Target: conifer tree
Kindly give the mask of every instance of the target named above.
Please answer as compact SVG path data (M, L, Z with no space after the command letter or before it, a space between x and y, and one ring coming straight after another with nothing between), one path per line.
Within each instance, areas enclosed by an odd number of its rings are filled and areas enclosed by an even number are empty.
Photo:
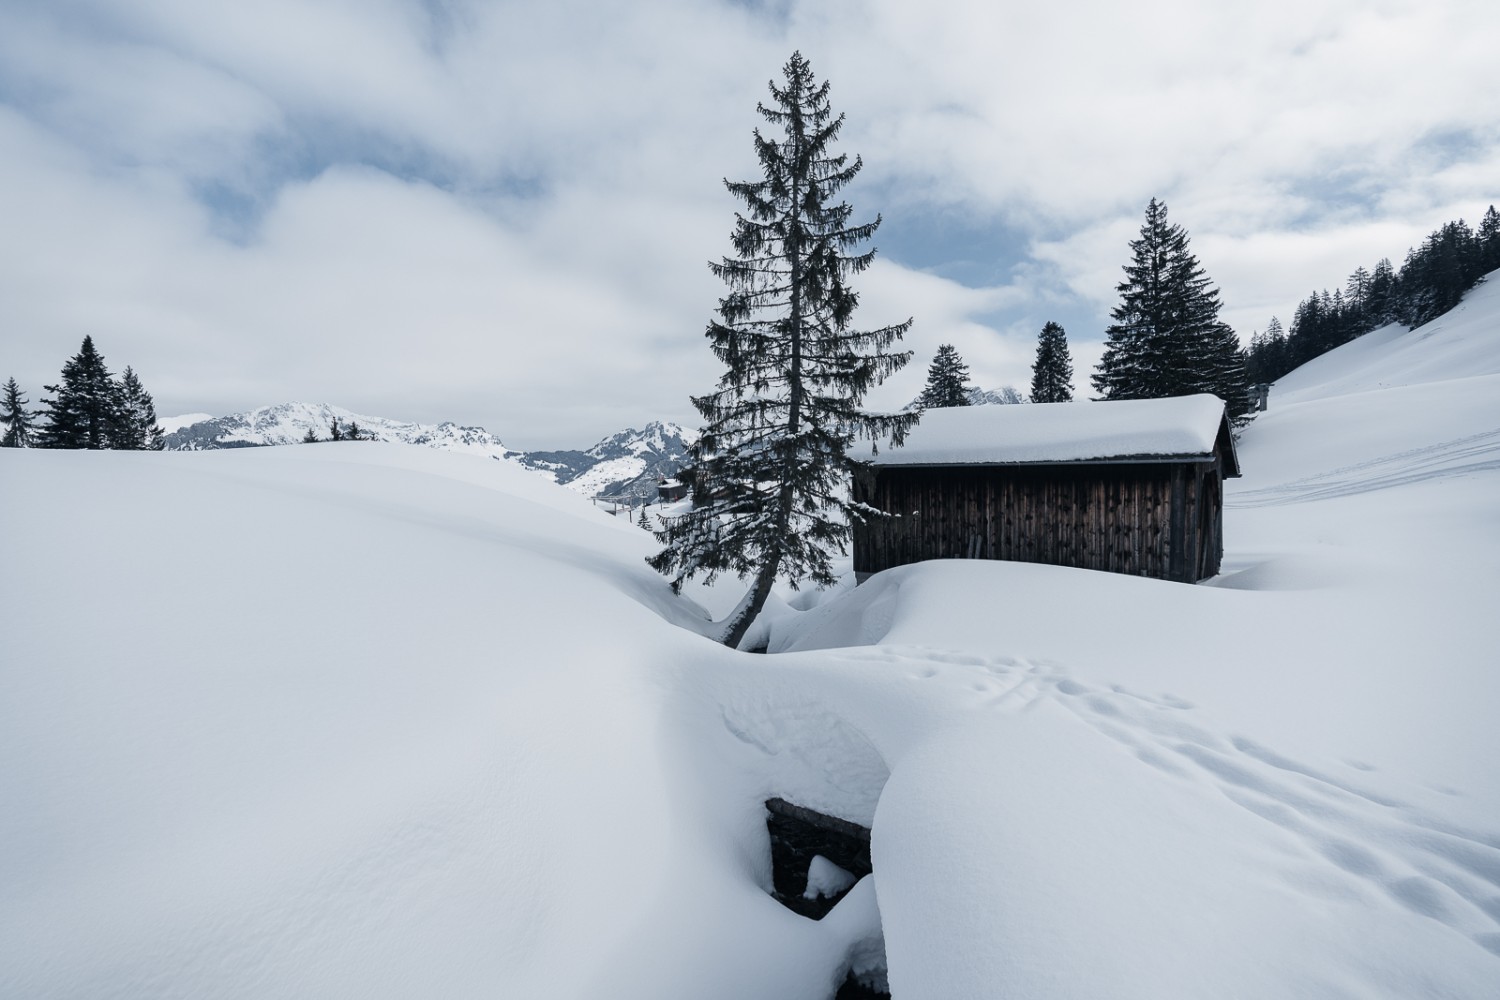
M650 524L647 513L647 504L642 504L639 514L638 522L638 526L646 530L651 530Z
M97 351L90 336L86 334L79 353L64 364L59 384L43 386L52 395L51 399L41 399L49 423L36 436L41 447L67 449L102 449L111 447L110 434L118 425L117 405L118 392L102 356Z
M351 421L348 429L345 434L345 440L358 441L366 439L369 436L363 432L356 421Z
M1167 206L1152 198L1138 239L1131 241L1132 261L1124 267L1126 279L1116 286L1122 299L1111 315L1116 322L1107 328L1106 349L1091 383L1107 399L1158 398L1206 392L1221 396L1231 416L1242 415L1248 408L1243 352L1233 331L1219 319L1219 293L1190 249L1186 231L1167 221Z
M313 428L309 427L301 442L304 443L317 443L321 440Z
M116 387L115 424L111 434L111 447L128 450L161 450L164 446L164 430L158 424L153 400L131 367L127 367Z
M343 430L340 426L337 417L333 417L331 422L330 433L330 440L336 442L344 440L345 434Z
M6 427L3 437L0 437L0 447L29 447L33 445L34 431L32 420L33 414L26 409L28 402L14 377L10 377L0 393L0 423L4 423Z
M1366 297L1366 314L1367 330L1376 328L1394 322L1394 305L1393 300L1396 278L1393 264L1388 257L1380 259L1372 273Z
M1073 371L1070 353L1064 328L1055 322L1047 321L1039 335L1030 394L1033 402L1040 403L1071 401Z
M952 407L970 405L969 369L952 344L941 344L929 368L926 386L916 402L923 409Z
M1477 233L1479 267L1482 275L1500 268L1500 216L1494 205L1490 205L1481 220Z
M831 555L847 551L851 519L870 516L848 502L845 484L857 463L850 453L858 437L900 439L919 414L873 414L860 408L866 392L908 361L911 353L889 350L909 328L911 320L862 332L850 326L859 296L847 283L873 261L874 249L860 251L881 221L851 224L852 207L835 197L858 173L863 161L831 151L845 119L830 110L828 82L818 83L807 60L797 51L783 67L783 84L770 83L771 102L756 109L776 135L753 133L762 179L724 184L746 209L737 215L731 241L735 254L709 266L728 287L705 334L725 370L716 390L691 400L707 424L689 450L700 507L666 522L656 536L665 548L648 562L673 580L674 589L700 573L710 581L722 572L752 579L747 595L723 623L722 642L736 649L762 608L778 575L792 583L832 584Z

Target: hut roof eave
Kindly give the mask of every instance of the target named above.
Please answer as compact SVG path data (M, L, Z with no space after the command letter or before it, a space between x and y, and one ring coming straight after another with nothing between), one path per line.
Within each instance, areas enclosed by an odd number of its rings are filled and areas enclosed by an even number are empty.
M1051 460L985 460L884 463L877 459L863 463L876 470L896 469L974 468L1080 467L1110 465L1171 464L1208 464L1214 462L1216 455L1209 454L1170 455L1133 455Z
M971 466L1087 465L1212 461L1216 452L1223 459L1226 478L1240 475L1223 402L1210 394L1160 399L966 407L925 411L903 446L873 450L864 458L873 468Z

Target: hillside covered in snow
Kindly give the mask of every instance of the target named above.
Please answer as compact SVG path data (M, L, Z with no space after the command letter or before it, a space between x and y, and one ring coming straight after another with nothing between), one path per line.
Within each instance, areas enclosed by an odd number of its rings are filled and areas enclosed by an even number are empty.
M788 593L767 615L768 656L728 651L697 633L741 595L734 583L675 596L644 564L651 536L515 464L381 443L160 453L0 450L0 637L0 996L830 998L850 973L900 999L1494 998L1500 974L1500 686L1491 625L1500 564L1500 276L1419 330L1384 329L1337 349L1282 380L1238 446L1244 476L1226 489L1224 573L1200 587L1024 563L937 561L903 567L828 594ZM766 801L776 797L869 829L871 871L820 921L774 901Z

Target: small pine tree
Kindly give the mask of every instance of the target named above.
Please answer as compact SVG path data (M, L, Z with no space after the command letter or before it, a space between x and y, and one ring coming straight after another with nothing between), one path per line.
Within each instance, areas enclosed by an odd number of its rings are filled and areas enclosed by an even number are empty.
M26 407L29 402L12 376L0 392L0 423L5 423L6 429L0 441L0 447L22 448L32 446L34 435L32 419L33 415Z
M340 426L337 417L333 417L331 422L330 435L330 440L337 442L345 439L345 432Z
M317 443L321 440L318 436L313 428L309 426L302 440L302 443Z
M647 508L644 503L640 509L638 521L638 526L645 530L651 530L651 526L647 514Z
M865 332L850 327L858 296L847 281L872 263L875 250L855 251L872 236L881 220L851 225L852 207L835 199L862 167L861 160L830 152L844 121L830 111L827 81L819 84L804 56L795 52L783 68L784 86L770 85L772 103L756 109L779 136L753 135L764 178L725 184L747 210L737 214L732 240L736 255L709 266L730 287L705 335L726 369L715 391L691 401L708 423L690 450L696 495L703 505L666 523L656 536L665 548L648 562L676 587L699 573L711 580L723 571L752 579L749 593L723 624L722 642L737 649L780 575L794 586L807 579L824 586L834 583L831 555L847 551L851 520L869 516L848 501L845 485L858 464L851 452L858 437L900 439L919 414L873 414L860 408L865 393L907 362L911 353L889 351L908 329L911 320Z
M1064 328L1055 322L1048 321L1040 331L1033 371L1033 377L1030 394L1033 402L1040 403L1073 401L1072 384L1073 371L1070 353Z
M926 386L916 402L921 409L942 408L970 405L969 369L952 344L940 344L929 368Z
M103 449L111 447L110 434L118 425L117 405L118 391L103 358L96 349L90 336L85 335L79 353L64 364L59 384L43 386L53 397L41 400L49 423L36 434L39 446L47 448L72 449Z
M357 441L364 440L368 437L361 429L356 421L351 421L345 435L345 440Z
M111 434L111 447L127 450L163 450L165 435L163 428L158 425L152 396L144 387L131 367L127 367L116 387L115 412L115 424Z

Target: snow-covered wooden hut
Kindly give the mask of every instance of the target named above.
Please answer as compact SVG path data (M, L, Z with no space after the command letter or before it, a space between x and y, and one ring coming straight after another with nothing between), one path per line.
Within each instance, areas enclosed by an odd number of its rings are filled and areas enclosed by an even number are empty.
M1165 399L962 407L927 410L903 447L881 449L854 478L853 499L888 514L854 526L854 568L859 577L902 564L938 558L982 558L1055 564L1193 583L1218 573L1222 556L1222 480L1241 474L1222 400L1209 394Z

